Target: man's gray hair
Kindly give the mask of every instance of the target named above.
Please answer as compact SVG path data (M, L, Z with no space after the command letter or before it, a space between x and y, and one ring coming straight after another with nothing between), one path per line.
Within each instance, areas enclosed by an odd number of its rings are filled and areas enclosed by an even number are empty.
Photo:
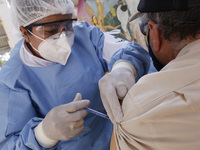
M162 34L164 38L170 41L171 40L176 40L180 41L190 36L194 37L198 34L200 34L200 7L194 7L187 10L179 11L174 10L174 11L165 12L145 13L143 14L142 21L147 21L151 20L155 22L160 30L162 30Z

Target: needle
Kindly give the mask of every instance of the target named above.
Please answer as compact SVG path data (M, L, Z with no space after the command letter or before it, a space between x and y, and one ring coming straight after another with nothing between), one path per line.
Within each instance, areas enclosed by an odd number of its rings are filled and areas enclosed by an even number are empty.
M89 112L104 118L109 119L109 117L107 115L97 111L87 107L85 108L83 109L85 109L89 111Z

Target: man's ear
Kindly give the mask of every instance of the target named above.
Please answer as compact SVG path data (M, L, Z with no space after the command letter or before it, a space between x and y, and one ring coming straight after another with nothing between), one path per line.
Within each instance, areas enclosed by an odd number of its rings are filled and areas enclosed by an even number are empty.
M149 38L151 38L149 41L151 46L153 50L158 52L160 49L161 43L161 39L160 34L161 34L158 28L157 27L155 22L154 21L150 21L148 22L149 30L150 30L149 33Z
M24 27L20 26L20 30L24 37L27 43L28 42L29 44L30 40L30 34L29 36L28 32Z

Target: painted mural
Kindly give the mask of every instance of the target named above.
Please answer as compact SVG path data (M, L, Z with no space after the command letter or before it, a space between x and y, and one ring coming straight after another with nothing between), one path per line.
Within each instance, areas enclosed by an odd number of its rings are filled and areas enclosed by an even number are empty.
M91 25L95 25L102 29L105 32L118 29L122 32L116 36L118 36L129 41L135 40L136 41L144 47L146 48L144 37L140 32L138 22L137 20L130 23L128 21L131 16L137 12L137 7L139 0L73 0L77 8L77 16L79 20L80 21L84 20L91 24Z

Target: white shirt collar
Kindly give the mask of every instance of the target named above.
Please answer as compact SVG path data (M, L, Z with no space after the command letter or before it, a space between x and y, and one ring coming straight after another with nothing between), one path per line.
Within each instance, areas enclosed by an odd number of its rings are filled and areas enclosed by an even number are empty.
M55 63L44 59L42 59L38 57L34 56L27 46L25 40L22 44L20 51L20 56L23 62L27 65L33 67L43 67L48 66L53 64Z

